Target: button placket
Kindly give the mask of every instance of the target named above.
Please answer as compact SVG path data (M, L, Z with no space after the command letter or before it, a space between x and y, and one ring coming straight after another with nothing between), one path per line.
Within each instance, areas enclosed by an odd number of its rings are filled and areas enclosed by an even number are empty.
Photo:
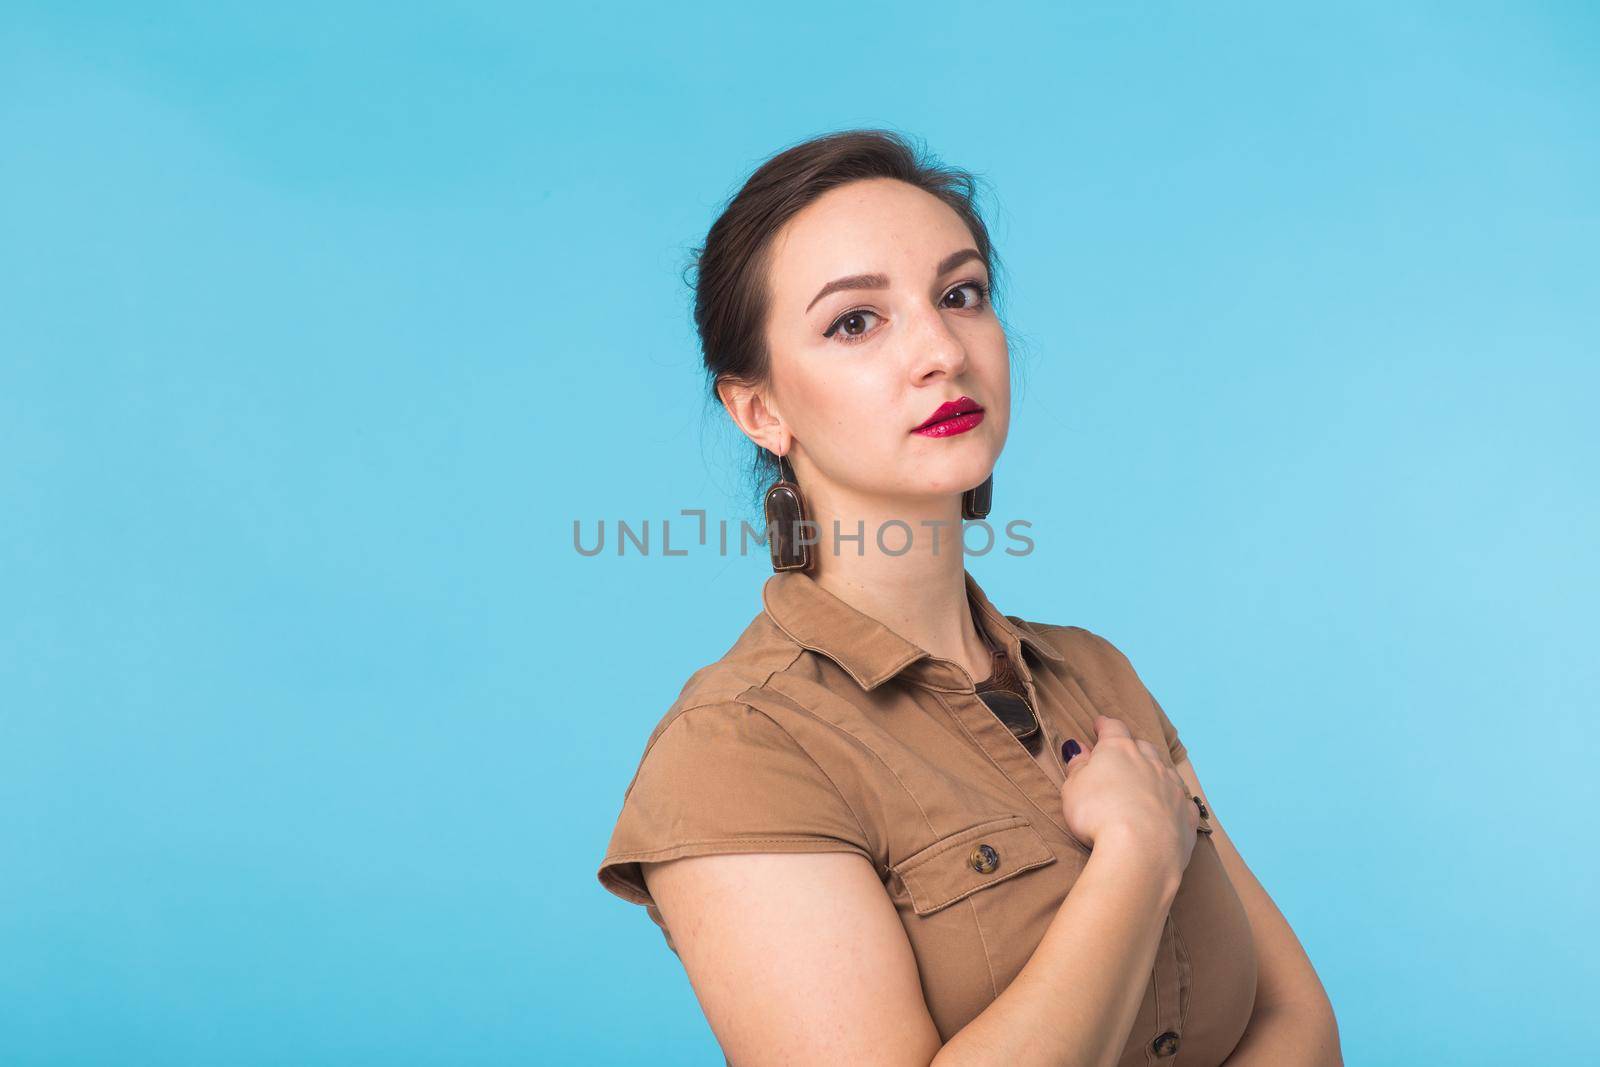
M1155 1033L1147 1047L1147 1063L1171 1063L1181 1044L1181 1032L1188 1000L1188 968L1185 960L1180 960L1176 925L1169 911L1165 920L1152 971L1152 985L1155 1007Z
M1066 765L1061 756L1059 745L1063 738L1058 737L1045 713L1031 670L1020 653L1020 643L1017 643L1017 670L1029 700L1039 718L1045 745L1050 748L1050 755L1065 779ZM1056 824L1062 828L1074 845L1086 853L1091 851L1090 847L1079 839L1067 829L1061 812L1060 787L1045 774L1031 754L1023 750L1032 779L1036 784L1042 778L1050 798L1048 813ZM1015 747L1021 748L1019 741Z
M1039 715L1041 732L1044 736L1045 744L1050 748L1054 764L1065 780L1066 762L1061 753L1060 745L1066 738L1052 721L1044 713L1037 687L1028 675L1023 675L1023 683L1026 689L1028 698Z

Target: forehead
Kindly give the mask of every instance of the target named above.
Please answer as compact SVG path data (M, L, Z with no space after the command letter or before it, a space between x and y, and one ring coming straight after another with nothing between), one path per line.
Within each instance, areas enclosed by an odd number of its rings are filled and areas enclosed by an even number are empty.
M973 245L972 235L954 210L935 196L896 179L873 179L849 183L826 193L789 220L774 240L771 264L774 290L778 293L804 291L810 294L827 281L849 274L881 271L889 274L892 286L920 285L940 259L959 248Z

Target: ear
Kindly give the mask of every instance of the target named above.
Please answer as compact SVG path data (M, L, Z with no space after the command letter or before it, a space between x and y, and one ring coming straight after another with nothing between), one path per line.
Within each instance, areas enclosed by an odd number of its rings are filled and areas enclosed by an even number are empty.
M768 388L728 379L717 382L716 388L719 398L735 424L748 437L757 444L776 454L785 454L791 435L771 403Z

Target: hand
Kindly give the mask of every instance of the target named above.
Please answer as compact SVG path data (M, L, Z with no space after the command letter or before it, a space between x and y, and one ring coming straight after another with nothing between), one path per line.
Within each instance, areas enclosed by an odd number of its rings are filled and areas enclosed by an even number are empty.
M1092 846L1098 840L1113 839L1126 842L1146 858L1160 865L1170 864L1179 875L1187 867L1196 841L1199 813L1182 778L1153 743L1133 737L1122 719L1101 715L1095 718L1097 742L1069 760L1061 793L1062 811L1069 830Z

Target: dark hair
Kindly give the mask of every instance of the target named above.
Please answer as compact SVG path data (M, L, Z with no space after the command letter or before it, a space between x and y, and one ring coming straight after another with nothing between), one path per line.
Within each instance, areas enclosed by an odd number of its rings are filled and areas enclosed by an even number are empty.
M782 150L754 171L713 222L702 245L693 250L694 317L699 337L711 400L721 407L716 386L725 379L751 384L765 381L771 366L764 330L769 302L768 276L771 239L796 214L830 190L854 181L878 178L898 179L938 197L957 213L968 228L990 274L991 302L998 301L997 256L976 203L979 180L972 172L943 165L929 155L924 145L898 133L880 129L855 129L815 137ZM751 471L758 495L776 476L777 464L768 450L756 445Z

